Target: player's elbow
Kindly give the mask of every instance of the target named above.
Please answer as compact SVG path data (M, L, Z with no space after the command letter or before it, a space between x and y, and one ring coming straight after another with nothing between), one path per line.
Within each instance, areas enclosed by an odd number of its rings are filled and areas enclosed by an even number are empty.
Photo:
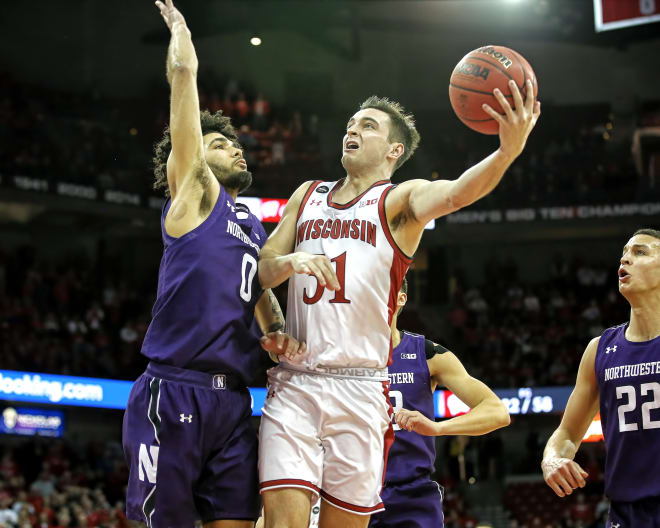
M510 416L508 411L504 404L499 400L496 407L493 411L493 417L495 424L496 429L502 428L508 426L511 422Z
M168 76L171 80L175 78L195 77L197 73L197 60L192 58L187 60L178 60L174 61L169 65L168 72Z

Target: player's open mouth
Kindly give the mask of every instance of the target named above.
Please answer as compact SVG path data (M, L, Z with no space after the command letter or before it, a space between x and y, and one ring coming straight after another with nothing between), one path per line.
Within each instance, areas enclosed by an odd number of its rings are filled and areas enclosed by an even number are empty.
M619 280L620 282L624 282L630 279L630 275L625 269L621 268L620 268L618 272Z
M357 142L355 141L350 140L346 142L344 150L347 151L351 151L358 150L359 146Z

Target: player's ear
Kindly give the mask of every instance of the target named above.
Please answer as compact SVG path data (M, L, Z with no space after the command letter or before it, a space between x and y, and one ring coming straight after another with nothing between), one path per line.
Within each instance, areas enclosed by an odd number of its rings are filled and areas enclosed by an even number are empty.
M399 292L397 300L397 306L402 308L403 307L404 307L407 301L407 294L402 292Z
M391 159L397 160L402 156L403 156L405 149L404 145L401 143L394 143L390 144L390 151L387 156Z

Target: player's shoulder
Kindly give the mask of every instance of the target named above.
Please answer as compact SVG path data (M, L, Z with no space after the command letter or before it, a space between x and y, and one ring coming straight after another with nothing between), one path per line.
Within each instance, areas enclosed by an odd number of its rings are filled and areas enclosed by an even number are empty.
M425 356L427 360L433 359L436 355L440 355L450 351L448 348L429 339L423 335L408 331L401 331L406 337L412 341L419 343L419 345L424 347Z
M625 322L620 324L610 327L604 330L601 335L594 338L589 344L597 347L600 342L608 342L618 337L625 332L628 322Z

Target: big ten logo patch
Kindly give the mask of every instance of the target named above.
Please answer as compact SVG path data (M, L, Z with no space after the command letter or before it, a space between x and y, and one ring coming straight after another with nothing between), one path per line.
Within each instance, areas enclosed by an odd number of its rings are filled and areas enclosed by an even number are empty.
M378 198L373 198L375 199L368 200L364 200L359 202L359 206L360 208L363 207L377 203Z

